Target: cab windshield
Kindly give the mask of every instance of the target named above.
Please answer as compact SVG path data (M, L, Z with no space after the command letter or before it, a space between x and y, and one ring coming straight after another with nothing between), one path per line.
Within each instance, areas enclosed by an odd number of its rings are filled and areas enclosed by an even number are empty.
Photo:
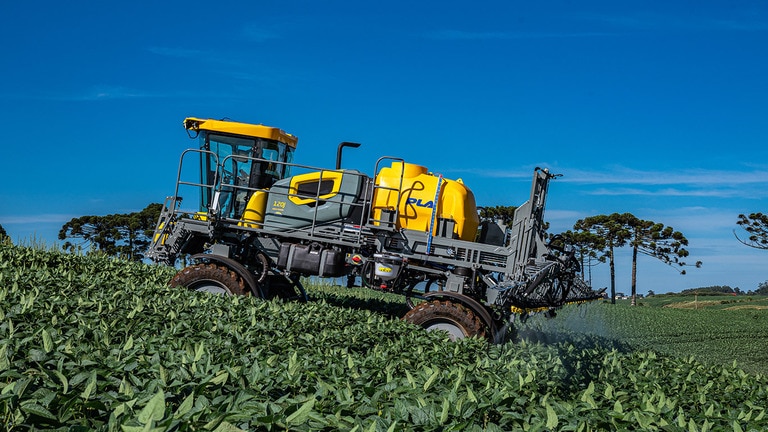
M212 186L218 191L217 208L221 217L239 218L244 210L248 199L255 190L269 189L274 182L290 175L290 167L284 165L293 161L293 149L275 140L209 133L200 133L201 149L209 151L202 154L201 167L201 183ZM201 200L201 212L209 209L212 203L211 188L204 188Z

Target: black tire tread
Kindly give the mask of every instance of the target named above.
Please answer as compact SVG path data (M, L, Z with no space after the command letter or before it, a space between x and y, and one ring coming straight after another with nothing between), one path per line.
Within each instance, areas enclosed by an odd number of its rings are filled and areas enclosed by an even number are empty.
M467 337L475 337L486 338L486 332L485 327L479 317L468 308L457 302L446 300L434 300L420 303L404 315L403 320L422 327L428 328L431 323L438 321L449 321L455 324L463 330Z
M226 267L214 264L198 264L181 269L169 282L169 285L173 287L188 287L193 286L196 282L208 280L218 282L232 295L250 295L249 291L245 288L245 281L236 273Z

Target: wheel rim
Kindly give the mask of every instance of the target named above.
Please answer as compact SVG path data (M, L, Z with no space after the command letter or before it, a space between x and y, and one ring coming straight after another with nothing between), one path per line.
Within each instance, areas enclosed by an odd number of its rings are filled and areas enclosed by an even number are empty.
M440 321L431 322L423 326L428 332L435 331L444 331L448 333L449 340L454 341L468 337L465 329L457 323L447 320Z
M191 290L199 292L202 292L219 295L232 295L227 288L217 281L211 280L200 280L188 287Z

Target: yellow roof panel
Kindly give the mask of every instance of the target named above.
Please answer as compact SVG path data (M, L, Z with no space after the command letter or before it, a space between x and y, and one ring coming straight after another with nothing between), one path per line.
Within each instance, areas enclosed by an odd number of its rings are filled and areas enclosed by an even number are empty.
M293 148L297 146L298 138L278 128L262 125L257 125L230 121L207 119L202 119L191 117L184 119L184 127L189 130L198 131L203 130L207 131L224 133L275 140L284 143Z

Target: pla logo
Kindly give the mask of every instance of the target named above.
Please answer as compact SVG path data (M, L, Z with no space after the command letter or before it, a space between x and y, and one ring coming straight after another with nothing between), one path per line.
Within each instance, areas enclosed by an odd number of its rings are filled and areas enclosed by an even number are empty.
M420 199L414 198L408 198L407 200L407 204L410 205L414 205L418 207L429 208L433 208L434 206L433 201L430 201L424 202Z

